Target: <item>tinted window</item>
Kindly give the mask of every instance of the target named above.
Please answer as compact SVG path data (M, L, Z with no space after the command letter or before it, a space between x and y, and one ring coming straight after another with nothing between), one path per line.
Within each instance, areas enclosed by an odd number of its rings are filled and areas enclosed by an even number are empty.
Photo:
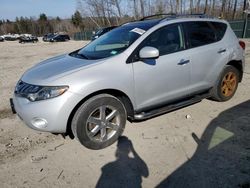
M214 31L209 25L207 22L186 22L185 25L189 47L191 48L200 46L215 42L216 42L216 36Z
M157 48L159 51L160 55L165 55L171 53L173 53L179 51L184 48L184 45L182 37L181 27L178 25L171 25L162 28L154 32L148 37L143 41L141 48L145 46L151 46Z
M217 37L217 41L221 40L223 37L226 31L227 27L228 26L224 23L214 22L210 22L215 29L216 35Z

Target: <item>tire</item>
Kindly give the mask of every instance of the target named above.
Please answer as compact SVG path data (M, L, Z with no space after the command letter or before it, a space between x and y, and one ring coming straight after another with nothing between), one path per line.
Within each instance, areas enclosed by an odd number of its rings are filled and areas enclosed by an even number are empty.
M216 84L213 88L211 92L211 98L217 101L222 102L230 100L234 95L237 89L239 81L239 70L234 67L235 66L227 65L222 72Z
M106 94L100 94L89 99L80 106L76 112L72 120L71 128L74 135L78 140L81 144L90 149L96 150L105 148L109 146L115 142L123 132L126 122L127 116L125 108L122 102L113 96Z

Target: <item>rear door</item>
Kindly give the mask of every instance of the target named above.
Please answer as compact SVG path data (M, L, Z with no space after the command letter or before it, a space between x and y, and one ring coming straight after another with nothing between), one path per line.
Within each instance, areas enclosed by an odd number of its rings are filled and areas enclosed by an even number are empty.
M214 26L211 22L201 21L197 21L193 22L184 22L184 29L186 34L187 44L188 49L187 52L191 57L190 61L192 62L191 73L191 86L190 88L192 93L196 92L200 92L207 89L213 87L215 81L220 73L222 68L228 59L228 53L226 45L222 39L224 34L222 30L217 32Z

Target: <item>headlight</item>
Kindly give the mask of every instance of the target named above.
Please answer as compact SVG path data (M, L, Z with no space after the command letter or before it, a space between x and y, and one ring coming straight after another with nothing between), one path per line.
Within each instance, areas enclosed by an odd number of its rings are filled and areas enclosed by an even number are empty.
M42 89L38 91L40 92L35 93L31 93L27 95L27 98L31 101L36 101L48 99L56 97L62 95L66 90L67 92L68 87L66 86L57 86L55 87L42 87Z
M69 87L67 86L38 86L25 83L26 82L19 81L17 85L15 90L15 94L26 98L30 100L31 101L36 101L48 99L56 97L61 95L68 90Z

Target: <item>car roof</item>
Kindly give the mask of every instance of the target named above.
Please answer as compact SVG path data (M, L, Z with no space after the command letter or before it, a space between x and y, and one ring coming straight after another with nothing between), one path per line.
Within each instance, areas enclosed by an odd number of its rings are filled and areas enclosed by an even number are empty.
M116 26L111 26L102 28L103 29L112 29L118 27Z
M227 22L224 20L219 19L215 17L210 16L203 14L183 14L179 15L173 14L155 14L157 15L153 15L145 17L137 21L134 21L123 24L122 26L128 26L126 25L140 27L138 26L145 27L152 27L160 23L163 23L173 21L177 22L188 21L213 21L225 23ZM161 18L152 18L160 15L166 15L165 17ZM150 19L151 18L153 19Z

